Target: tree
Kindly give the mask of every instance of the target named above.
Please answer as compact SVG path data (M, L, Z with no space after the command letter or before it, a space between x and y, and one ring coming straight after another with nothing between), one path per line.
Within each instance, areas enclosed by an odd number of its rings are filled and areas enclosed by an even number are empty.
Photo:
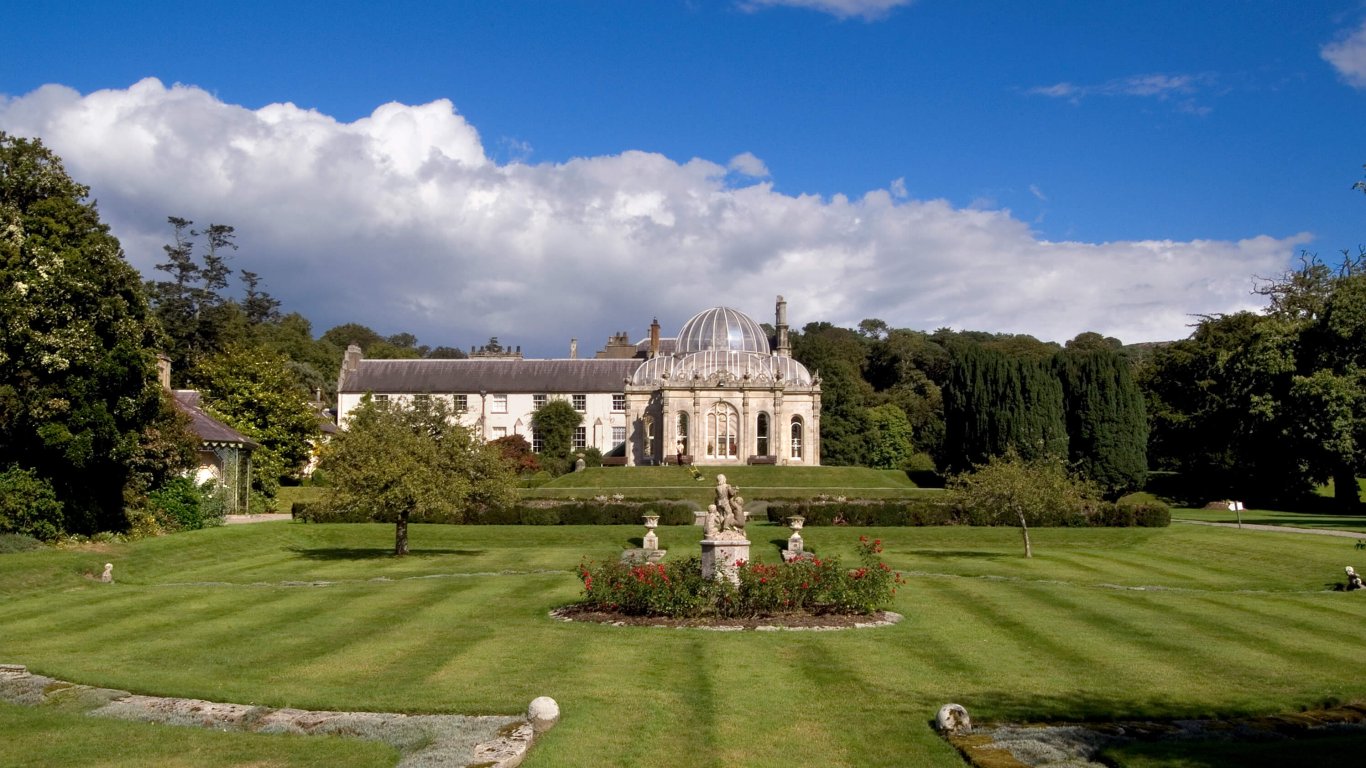
M494 447L483 444L471 430L459 424L450 405L440 398L414 402L410 408L398 403L372 401L368 397L351 415L346 427L326 446L321 465L331 478L332 490L325 503L335 509L376 520L395 523L395 556L408 554L408 524L414 519L436 522L461 522L482 509L512 502L515 482L510 468Z
M958 342L952 346L953 364L943 395L945 430L946 462L950 470L960 472L1013 449L1027 460L1067 454L1067 441L1061 385L1049 366L1029 352L1026 357L1012 357L978 344Z
M868 418L870 429L867 439L869 444L868 454L869 466L876 468L891 469L902 469L915 452L912 437L912 427L904 412L897 405L889 403L868 409Z
M156 326L145 300L140 279L88 198L88 189L69 178L59 158L37 141L0 134L0 468L20 467L48 484L61 504L64 530L84 533L125 529L124 500L144 429L158 418L161 396L155 373Z
M177 381L188 380L202 360L220 351L229 344L242 341L252 320L243 307L221 293L228 287L231 271L227 264L229 253L237 249L234 227L213 223L202 231L192 229L193 221L178 217L167 217L173 229L173 242L162 247L168 260L155 267L169 274L172 279L148 282L147 289L151 304L167 340L164 352L171 358L173 374ZM269 317L278 303L256 289L260 278L254 273L244 271L251 303L250 313L260 322ZM195 241L200 235L206 239L197 261L195 254Z
M1093 485L1069 473L1061 458L1054 456L1046 456L1030 460L1022 458L1012 447L1004 455L991 457L987 462L950 480L949 490L952 503L966 511L974 522L994 524L1018 524L1021 530L1026 558L1033 557L1028 527L1084 511L1087 505L1098 498L1098 491Z
M568 459L571 453L574 431L583 423L583 416L566 401L562 399L551 399L532 413L531 420L533 429L542 446L541 451L543 462L555 474L562 473L568 466ZM555 466L559 466L559 472L554 471Z
M1077 345L1069 347L1055 357L1055 369L1062 385L1070 461L1082 475L1099 485L1107 498L1114 500L1128 492L1142 488L1147 476L1148 423L1143 396L1131 373L1129 363L1111 346Z
M203 362L197 373L205 403L213 414L261 445L253 453L253 487L272 498L282 478L296 478L309 457L310 442L320 435L318 416L307 403L310 393L300 387L290 370L286 359L260 346L233 345Z

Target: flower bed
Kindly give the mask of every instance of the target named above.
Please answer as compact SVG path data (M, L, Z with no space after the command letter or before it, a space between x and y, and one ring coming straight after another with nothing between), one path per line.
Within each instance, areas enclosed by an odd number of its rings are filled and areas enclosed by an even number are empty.
M870 615L889 604L903 578L879 559L881 540L860 537L858 548L859 567L845 568L838 559L809 558L782 564L738 561L738 586L725 579L703 579L699 557L659 564L583 563L577 572L584 585L583 597L576 609L633 616L662 616L680 618L725 618L775 616L787 614L834 615Z

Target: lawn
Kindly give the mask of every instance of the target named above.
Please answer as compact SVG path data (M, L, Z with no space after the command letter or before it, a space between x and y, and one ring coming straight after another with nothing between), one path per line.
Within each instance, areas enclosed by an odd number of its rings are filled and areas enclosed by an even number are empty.
M1356 673L1366 598L1327 591L1348 563L1366 564L1349 539L1180 525L1144 530L1041 529L1033 532L1036 557L1025 560L1017 530L956 527L879 529L807 528L807 548L851 559L859 533L883 538L886 560L910 579L892 606L907 618L893 627L837 632L731 633L559 623L545 614L579 594L573 569L583 557L615 558L639 527L413 526L411 557L391 558L392 526L277 523L214 529L86 550L24 552L0 556L0 662L19 663L52 677L144 693L305 708L477 714L517 713L538 694L557 698L564 718L531 752L527 768L593 765L690 766L957 766L960 758L926 725L942 703L962 702L977 720L1165 718L1281 712L1324 702L1366 700L1366 679ZM67 754L94 754L130 727L154 734L140 740L177 756L170 765L229 765L186 731L90 721L75 715L0 707L0 731L35 765L68 763ZM235 761L275 766L312 765L295 747L320 740L237 735ZM749 527L756 554L772 562L787 530L761 524ZM672 558L692 551L701 531L686 526L659 529ZM321 757L335 767L384 764L387 756ZM106 561L115 563L115 585L101 585L81 577Z
M1251 509L1241 511L1241 521L1245 524L1267 525L1306 528L1318 528L1366 533L1366 516L1341 515L1305 512ZM1172 508L1173 520L1189 520L1225 523L1238 523L1238 513L1222 509L1212 510L1206 509Z

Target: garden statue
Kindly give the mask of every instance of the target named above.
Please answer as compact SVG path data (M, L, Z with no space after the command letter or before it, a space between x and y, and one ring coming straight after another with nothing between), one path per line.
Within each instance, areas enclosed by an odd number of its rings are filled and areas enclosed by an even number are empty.
M586 467L586 461L581 454L576 460L574 464L574 472L582 472Z
M1357 574L1352 566L1345 567L1347 579L1346 591L1353 591L1363 589L1363 583L1361 577Z
M720 517L719 529L723 532L738 532L742 538L744 534L745 516L743 508L743 498L738 495L738 488L727 483L725 475L717 474L716 498L715 507Z
M103 572L99 578L99 580L104 583L112 583L113 581L112 573L113 567L112 563L105 563Z
M722 516L715 503L708 506L704 521L704 534L706 538L710 538L721 530L722 520Z

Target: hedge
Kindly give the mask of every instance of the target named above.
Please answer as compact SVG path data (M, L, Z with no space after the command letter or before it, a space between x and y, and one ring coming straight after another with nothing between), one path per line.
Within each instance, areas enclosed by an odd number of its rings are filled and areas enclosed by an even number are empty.
M923 526L984 524L968 512L955 506L948 497L889 500L843 500L815 499L799 501L769 501L767 514L768 520L776 525L786 525L789 517L801 515L808 526L845 525L856 526ZM1150 502L1117 505L1107 502L1095 502L1091 508L1075 513L1060 514L1054 519L1029 522L1032 527L1165 527L1171 524L1170 510L1162 503Z
M652 500L638 501L614 500L605 502L594 500L531 500L517 503L508 507L487 509L476 512L463 522L470 524L517 525L641 525L643 516L649 514L659 515L661 525L691 525L699 506L689 501ZM317 501L298 501L293 504L291 511L293 517L304 522L337 523L372 522L372 517L360 510L334 510ZM410 517L411 523L448 522L444 520L432 520L416 514Z

